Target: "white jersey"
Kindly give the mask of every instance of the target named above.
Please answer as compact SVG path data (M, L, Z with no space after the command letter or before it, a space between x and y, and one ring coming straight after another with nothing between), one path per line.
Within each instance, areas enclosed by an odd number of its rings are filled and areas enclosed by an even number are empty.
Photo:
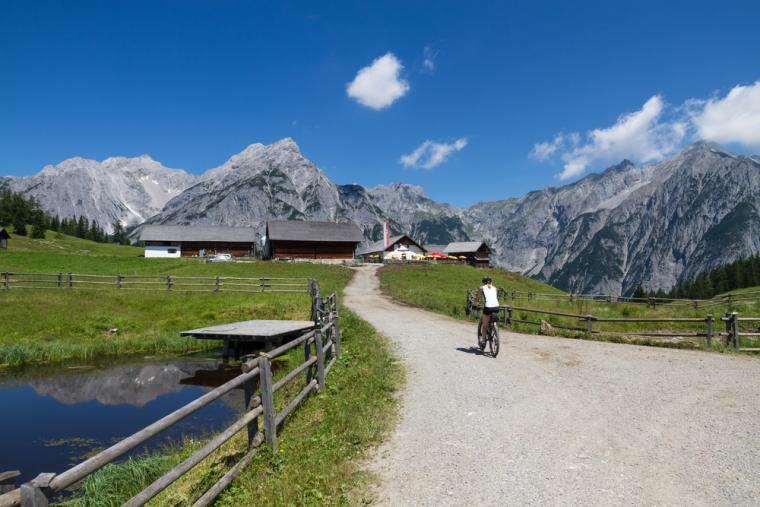
M485 297L485 307L489 308L496 307L500 307L497 295L497 288L494 286L483 285L481 288Z

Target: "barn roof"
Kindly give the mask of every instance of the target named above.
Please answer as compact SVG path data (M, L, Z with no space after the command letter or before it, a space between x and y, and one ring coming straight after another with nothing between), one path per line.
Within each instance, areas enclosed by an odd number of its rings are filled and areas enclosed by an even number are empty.
M147 225L142 228L140 235L140 241L173 241L177 242L186 241L201 241L218 242L241 243L252 243L256 241L256 229L249 227L207 226L165 225Z
M363 233L356 224L352 223L320 222L314 221L267 221L267 234L269 240L280 241L338 242L358 243L363 240Z
M482 241L472 241L468 242L453 242L448 244L445 249L443 253L449 254L458 253L475 253L484 245L490 250L486 244Z
M392 250L393 245L402 239L406 238L419 247L424 252L428 250L407 235L403 234L389 238L388 245L384 245L384 241L380 240L370 244L365 247L361 248L357 251L357 255L364 255L372 253L378 253L389 250Z
M10 237L9 233L8 233L4 227L0 227L0 239L9 239Z
M424 250L429 253L437 252L439 253L443 253L447 245L439 244L426 244L424 245L423 246Z

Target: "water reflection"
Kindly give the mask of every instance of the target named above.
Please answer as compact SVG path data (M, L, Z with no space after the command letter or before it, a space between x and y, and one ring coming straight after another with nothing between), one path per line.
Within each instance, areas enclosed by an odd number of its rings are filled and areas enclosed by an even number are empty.
M83 459L88 454L109 446L117 440L133 433L204 394L210 389L240 374L240 365L222 364L220 360L200 357L183 357L160 360L144 360L138 363L111 365L91 365L55 370L25 372L22 377L0 379L0 471L19 469L22 473L16 484L30 479L42 472L60 472ZM134 452L140 452L189 436L201 436L222 429L233 420L243 406L243 392L238 389L191 416Z

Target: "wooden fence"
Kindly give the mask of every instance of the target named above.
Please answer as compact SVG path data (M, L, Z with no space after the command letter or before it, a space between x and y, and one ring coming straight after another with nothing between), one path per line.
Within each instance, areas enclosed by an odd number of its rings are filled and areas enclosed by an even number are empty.
M519 323L541 326L545 324L540 320L533 320L515 317L514 313L518 312L561 317L578 321L578 326L566 326L552 323L551 327L559 329L575 331L591 334L602 334L610 336L618 335L627 336L670 338L679 337L688 337L705 338L707 346L711 346L715 337L724 337L727 345L732 345L736 350L756 352L760 351L760 347L741 347L741 337L751 340L757 340L760 335L760 328L750 331L740 330L740 322L752 323L760 322L760 317L739 317L738 312L728 312L722 317L715 318L712 314L708 314L703 318L698 317L690 318L673 317L639 318L612 318L600 317L589 314L582 315L538 308L502 305L504 325ZM630 332L626 331L620 332L599 329L594 327L595 323L649 323L704 324L705 332L662 332L652 331ZM477 290L468 290L465 311L468 316L481 310L475 295ZM718 322L725 324L725 331L717 331L714 326Z
M311 292L311 278L280 278L260 277L256 278L216 276L208 277L165 275L101 275L66 273L41 273L1 272L0 277L0 290L31 289L62 289L118 290L205 292L241 292L250 293L273 292Z
M563 294L510 290L503 288L499 288L499 297L505 300L558 301L571 303L579 301L610 303L641 304L651 307L664 306L672 306L691 307L697 309L729 304L735 304L760 301L760 291L726 294L709 299L681 299L650 297L641 298L617 296L606 294Z
M335 292L324 298L320 297L318 284L314 283L312 287L314 298L312 309L318 317L315 328L268 352L262 352L256 357L243 358L240 375L83 462L61 473L44 473L19 488L0 495L0 507L43 507L49 504L49 498L77 483L193 413L237 388L243 387L245 404L243 415L225 430L214 437L192 455L163 475L124 504L131 507L143 505L181 477L242 430L247 430L247 452L219 480L195 501L194 507L209 505L253 459L259 446L266 442L273 450L277 450L278 430L286 418L313 390L324 391L326 387L326 378L340 354L340 340L337 297ZM275 382L273 377L272 360L299 346L304 346L304 361ZM276 411L274 395L299 377L303 378L304 387L280 410Z

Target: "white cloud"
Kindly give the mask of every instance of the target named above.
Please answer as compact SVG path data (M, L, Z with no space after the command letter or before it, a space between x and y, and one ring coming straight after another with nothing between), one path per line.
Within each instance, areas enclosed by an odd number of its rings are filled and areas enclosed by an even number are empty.
M666 105L660 95L650 97L640 110L623 115L611 127L591 130L582 143L580 134L574 133L567 135L560 133L552 141L536 144L531 152L533 158L542 161L560 152L565 165L558 177L563 180L582 174L589 166L613 163L625 158L629 158L642 162L647 162L660 160L678 148L686 134L687 124L681 121L666 121L661 118Z
M574 146L577 145L580 139L580 135L576 133L565 134L561 132L555 136L553 140L535 144L529 155L532 158L539 161L544 161L550 158L559 150L566 147L569 143Z
M348 96L355 99L361 104L376 110L384 109L406 94L410 88L409 83L400 77L403 66L396 56L389 52L373 61L372 64L359 70L354 80L347 85L347 92Z
M443 143L438 143L427 140L409 154L400 156L400 162L405 166L426 169L431 169L446 161L452 154L461 150L467 145L467 138L461 138L449 144Z
M745 86L740 85L735 87L723 98L715 98L704 101L691 101L691 117L700 138L721 143L738 143L752 149L760 149L760 80L751 85Z
M426 46L423 51L424 57L423 64L423 68L427 71L431 73L435 70L435 59L437 56L438 52L434 50L430 47Z

